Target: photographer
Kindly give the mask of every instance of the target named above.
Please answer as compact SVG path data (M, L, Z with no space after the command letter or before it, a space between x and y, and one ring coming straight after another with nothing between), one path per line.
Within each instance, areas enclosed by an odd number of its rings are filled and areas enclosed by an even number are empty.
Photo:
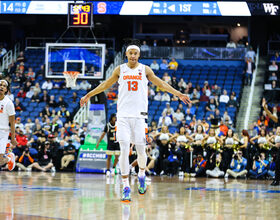
M32 165L33 167L34 160L30 155L29 147L27 146L26 146L22 154L19 158L18 163L16 164L18 168L18 171L24 170L25 171L31 171L32 169Z
M70 138L69 143L64 149L63 153L64 155L61 160L61 168L62 170L66 168L69 164L71 161L75 160L75 147L72 143L72 141Z
M207 163L206 159L205 161L201 154L198 154L197 158L194 154L193 159L193 172L191 174L192 177L196 177L205 176L205 172ZM189 174L184 174L187 175Z
M266 159L265 161L265 153L261 153L260 156L256 155L253 159L253 165L252 170L249 171L249 174L251 178L258 179L263 179L268 172L267 169L267 167L269 163Z
M228 169L225 175L225 178L228 178L229 174L230 175L235 178L239 177L244 176L247 174L247 170L245 169L247 165L247 158L246 160L243 156L242 158L242 151L239 150L237 153L233 154L233 156L232 160L230 164L230 168L232 169Z

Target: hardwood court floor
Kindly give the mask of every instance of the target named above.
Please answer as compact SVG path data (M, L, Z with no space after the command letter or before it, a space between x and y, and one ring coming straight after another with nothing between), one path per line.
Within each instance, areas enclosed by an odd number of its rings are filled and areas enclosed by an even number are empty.
M91 174L59 173L54 174L46 173L6 172L0 172L0 220L21 219L98 219L102 219L125 220L130 219L143 220L166 219L170 220L185 219L226 219L280 219L280 187L272 187L269 185L270 181L238 180L229 179L227 183L223 179L197 178L178 179L180 177L151 177L152 180L147 193L143 196L137 195L137 179L131 176L132 202L128 205L120 202L121 187L119 176L107 179L104 175Z

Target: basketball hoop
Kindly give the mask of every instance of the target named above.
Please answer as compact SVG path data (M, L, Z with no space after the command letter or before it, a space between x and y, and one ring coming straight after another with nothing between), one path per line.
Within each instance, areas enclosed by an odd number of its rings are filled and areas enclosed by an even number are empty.
M80 72L74 71L66 71L64 72L63 73L63 74L66 80L66 87L68 88L77 86L76 85L76 81L78 77L79 73Z

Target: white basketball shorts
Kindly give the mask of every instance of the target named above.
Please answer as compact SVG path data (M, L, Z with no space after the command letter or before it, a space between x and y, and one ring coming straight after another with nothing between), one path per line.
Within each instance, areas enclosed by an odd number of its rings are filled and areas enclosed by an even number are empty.
M137 145L146 145L146 134L148 130L147 123L146 123L144 118L132 118L118 117L116 125L117 125L116 134L117 141L119 142L123 141L124 142L128 142Z
M0 130L0 154L5 154L7 144L9 143L8 136L9 138L9 132L7 131Z

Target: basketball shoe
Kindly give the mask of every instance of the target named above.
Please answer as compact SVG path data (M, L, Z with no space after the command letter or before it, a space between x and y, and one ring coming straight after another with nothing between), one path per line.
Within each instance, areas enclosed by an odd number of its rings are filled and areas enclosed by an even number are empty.
M142 177L138 177L139 184L138 189L139 194L143 195L144 194L146 193L147 187L146 180L146 176Z
M130 187L125 187L123 190L123 196L121 200L123 202L127 202L127 203L131 202L131 199L130 195L131 191Z
M15 157L14 153L10 153L6 156L9 158L10 158L10 159L7 164L8 166L9 171L12 171L15 167L16 163L15 162Z

